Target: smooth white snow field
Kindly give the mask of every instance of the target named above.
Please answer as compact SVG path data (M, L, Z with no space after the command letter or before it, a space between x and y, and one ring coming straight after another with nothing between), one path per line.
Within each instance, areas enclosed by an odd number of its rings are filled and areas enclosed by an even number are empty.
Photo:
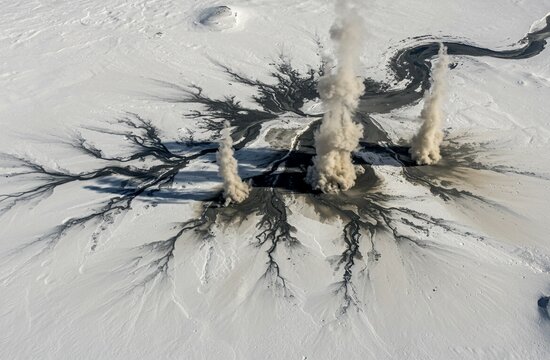
M338 359L550 359L550 147L550 45L532 58L512 59L455 55L450 51L441 165L406 168L390 157L360 149L353 160L371 164L357 187L331 198L292 189L271 188L257 180L279 160L284 161L324 110L319 98L305 99L298 110L269 111L260 106L258 87L233 78L227 70L267 84L275 84L274 65L283 56L302 74L320 67L323 57L334 55L329 30L335 19L335 1L321 0L97 0L3 1L0 13L0 359L285 359L309 360ZM543 29L550 10L550 0L365 0L357 9L365 22L359 74L402 90L407 81L396 83L389 65L396 51L428 41L449 40L500 51L520 48L525 34ZM223 124L222 112L241 119L242 131L234 134L239 173L244 180L254 177L249 198L256 203L217 205L224 186L216 162L219 133L213 124ZM389 138L374 145L381 149L407 144L420 127L421 95L416 102L385 112L373 110L367 115ZM291 165L282 161L272 174L283 174Z

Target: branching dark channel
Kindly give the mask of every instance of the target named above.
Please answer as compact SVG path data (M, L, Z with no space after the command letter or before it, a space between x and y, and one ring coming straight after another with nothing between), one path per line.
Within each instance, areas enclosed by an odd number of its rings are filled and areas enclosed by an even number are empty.
M375 168L382 166L402 167L405 181L424 187L444 201L467 198L493 205L490 200L458 188L434 175L439 172L447 178L456 169L467 165L473 171L515 172L529 176L536 175L513 169L496 166L491 167L475 161L464 147L460 152L453 143L453 156L443 156L450 159L449 167L416 167L408 156L407 146L393 144L384 129L370 117L369 113L385 113L417 102L429 86L430 59L437 53L437 42L419 44L398 51L391 61L390 68L397 82L409 81L405 89L392 89L390 85L366 79L361 108L356 116L367 131L359 151L370 155L353 160L366 171L358 177L356 187L346 193L330 195L313 192L303 179L315 153L312 146L314 134L321 116L308 114L304 108L307 102L318 101L317 84L323 73L322 66L305 70L296 69L288 59L281 58L271 66L271 83L251 78L223 65L219 65L229 81L254 88L257 93L252 100L258 107L247 107L233 95L214 100L199 86L185 87L164 83L178 94L162 100L186 104L196 109L186 113L185 121L192 121L213 134L209 141L195 142L192 133L187 141L166 139L154 122L131 112L105 127L84 129L116 138L122 149L119 154L112 154L80 133L66 143L97 165L92 169L78 172L47 166L36 160L19 156L3 156L4 161L16 169L5 177L24 188L0 196L3 213L25 204L45 199L58 189L73 183L84 189L108 195L107 199L85 214L72 217L30 243L15 250L21 251L31 247L40 249L33 256L41 255L53 249L65 236L90 224L98 225L101 232L113 224L117 216L131 210L135 201L144 200L157 204L168 200L175 202L186 200L200 201L198 215L177 225L168 239L149 242L134 249L139 255L130 260L134 272L144 273L140 285L145 285L160 277L171 276L178 241L207 241L214 236L213 227L237 225L250 218L256 219L256 233L252 244L265 254L265 271L257 278L279 295L293 297L286 272L277 256L282 245L290 249L302 246L290 221L289 199L300 199L314 208L322 221L340 219L344 225L341 236L342 253L332 264L335 271L341 273L341 280L335 286L335 295L341 297L340 315L361 304L354 286L357 272L366 272L384 257L377 249L377 236L382 233L390 235L398 245L414 246L419 252L426 248L444 250L437 242L429 240L435 228L466 237L476 236L440 219L394 203L402 197L385 194ZM224 207L220 193L215 191L190 195L173 188L178 176L185 177L189 170L188 166L196 161L211 162L217 147L216 138L225 120L230 123L237 153L247 165L257 168L258 164L246 162L255 151L262 158L261 150L249 148L249 144L262 136L262 126L289 114L300 119L308 119L285 150L273 151L268 165L257 174L246 179L252 186L250 197L242 203ZM522 48L498 52L456 42L445 42L450 54L518 59L538 55L546 45L547 30L525 38ZM216 179L216 173L198 171L196 178ZM94 252L99 240L95 231L89 251Z

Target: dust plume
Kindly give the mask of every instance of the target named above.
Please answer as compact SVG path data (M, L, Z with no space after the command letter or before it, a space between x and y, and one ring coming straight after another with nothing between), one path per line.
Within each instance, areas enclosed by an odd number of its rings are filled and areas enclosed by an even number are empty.
M425 95L424 103L424 107L420 115L423 123L418 133L413 137L411 147L409 151L413 159L420 165L428 165L437 163L441 159L440 150L440 146L443 139L443 134L442 127L445 115L442 108L443 103L446 92L447 76L449 61L447 53L447 48L442 44L440 44L437 61L432 72L432 82L431 91Z
M217 161L219 168L219 173L223 180L225 204L227 207L231 202L236 203L240 203L247 199L249 195L250 189L249 185L242 181L242 180L238 174L238 163L234 156L233 143L228 122L226 121L223 129L221 133L222 137L219 145L219 149L217 153Z
M315 135L315 142L316 156L313 160L313 165L308 170L306 180L314 189L318 189L326 193L334 193L350 189L355 183L358 169L352 163L351 154L358 146L363 131L362 126L353 122L353 116L358 104L358 100L364 90L363 80L358 76L362 38L364 30L363 20L357 13L357 9L348 2L342 0L337 2L337 19L330 31L330 35L336 47L336 68L333 72L327 64L325 71L325 75L319 80L318 89L325 111L320 128Z

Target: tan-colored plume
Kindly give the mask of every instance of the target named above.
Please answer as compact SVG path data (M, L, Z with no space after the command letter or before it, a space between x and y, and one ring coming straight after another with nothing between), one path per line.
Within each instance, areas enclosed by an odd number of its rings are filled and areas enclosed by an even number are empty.
M357 13L357 9L345 1L338 1L337 6L338 17L330 32L331 38L336 46L336 58L337 66L334 72L327 66L324 76L319 80L318 89L325 111L321 125L315 136L315 142L316 156L313 160L313 165L309 168L306 180L314 189L318 189L326 193L333 193L350 189L355 183L357 175L357 169L352 162L351 154L358 146L363 131L361 126L353 121L353 116L358 104L359 98L364 90L363 80L358 76L358 69L360 65L360 54L364 29L362 18Z
M219 149L217 153L217 161L219 168L219 173L223 180L225 204L226 206L233 202L234 203L240 203L248 198L250 191L249 185L243 182L238 173L238 163L234 156L233 144L229 124L226 120L221 134L222 136L219 145Z
M420 165L428 165L437 163L441 160L440 147L443 140L443 131L442 129L445 116L443 109L443 104L446 93L447 79L449 60L447 53L447 48L442 44L440 44L438 59L433 68L432 75L432 83L430 91L426 93L424 100L424 106L419 117L424 121L418 133L413 137L410 150L409 151L413 159Z

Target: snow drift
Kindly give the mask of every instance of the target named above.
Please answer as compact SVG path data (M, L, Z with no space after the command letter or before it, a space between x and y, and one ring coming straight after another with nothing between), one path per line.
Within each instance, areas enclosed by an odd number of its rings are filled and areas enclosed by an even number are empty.
M235 27L237 23L237 13L233 11L230 7L226 6L215 6L217 7L206 8L200 15L198 21L200 24L210 29L210 30L219 31L226 30Z

